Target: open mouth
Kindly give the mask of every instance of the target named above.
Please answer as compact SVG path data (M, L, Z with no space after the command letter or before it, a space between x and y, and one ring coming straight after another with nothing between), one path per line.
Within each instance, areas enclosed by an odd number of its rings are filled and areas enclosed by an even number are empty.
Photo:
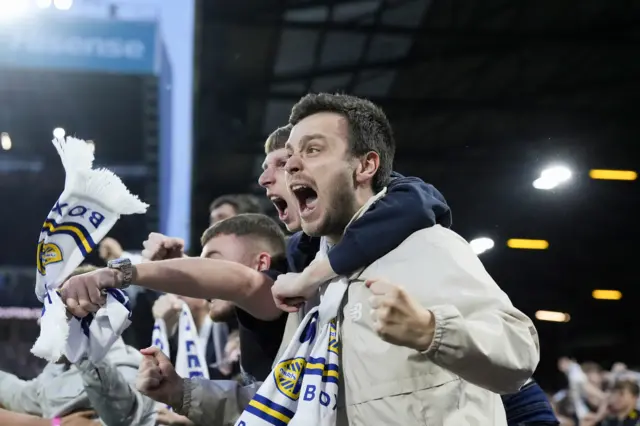
M315 209L317 201L317 192L312 188L306 185L302 184L295 184L291 186L291 190L294 195L299 203L299 207L300 213L303 218L311 213Z
M284 222L289 216L289 206L284 198L280 197L276 195L269 196L269 198L278 212L278 218Z

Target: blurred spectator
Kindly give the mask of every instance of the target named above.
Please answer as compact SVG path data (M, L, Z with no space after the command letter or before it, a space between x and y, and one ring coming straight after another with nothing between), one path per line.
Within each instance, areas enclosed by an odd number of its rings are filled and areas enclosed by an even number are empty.
M568 383L568 389L556 393L551 399L562 426L640 426L640 415L638 410L640 402L638 397L640 392L639 383L640 373L628 370L625 364L615 363L610 371L605 371L598 363L586 362L580 365L576 361L565 357L558 360L558 369L566 375Z
M211 203L209 208L210 218L210 225L222 220L239 214L250 213L264 213L263 208L259 200L256 196L249 194L229 194L217 198Z
M616 382L613 386L608 405L608 416L602 421L601 426L635 426L640 424L640 418L636 408L640 391L638 383L629 379L624 379Z

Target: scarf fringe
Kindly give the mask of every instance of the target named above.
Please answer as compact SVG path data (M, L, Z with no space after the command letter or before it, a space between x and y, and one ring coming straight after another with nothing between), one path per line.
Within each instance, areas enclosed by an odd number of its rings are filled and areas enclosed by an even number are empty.
M65 188L61 198L65 198L71 195L90 198L98 202L105 208L118 215L141 214L145 213L149 205L141 201L138 196L132 194L118 176L104 168L92 169L94 156L91 146L83 140L70 137L65 139L54 139L53 143L61 159L66 173Z

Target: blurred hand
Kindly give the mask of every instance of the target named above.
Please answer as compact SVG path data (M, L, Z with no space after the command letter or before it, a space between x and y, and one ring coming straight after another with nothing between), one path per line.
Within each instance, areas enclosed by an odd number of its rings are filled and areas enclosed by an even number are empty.
M187 417L179 415L165 407L160 407L157 411L156 425L167 425L180 426L195 425Z
M102 240L99 245L99 254L100 258L106 261L117 259L122 257L123 251L122 247L114 238L107 237Z
M615 374L620 374L627 371L628 370L627 366L623 363L619 362L615 362L617 363L614 363L611 369L611 372Z
M374 279L368 279L365 284L373 294L369 300L372 309L371 314L375 331L384 341L395 345L408 347L420 351L426 350L430 347L435 331L435 320L432 313L419 304L401 287L384 280Z
M178 238L169 237L159 233L150 233L147 239L143 243L142 258L148 261L155 261L176 258L180 258L184 256L184 242L182 239Z
M224 352L225 358L228 363L234 363L240 361L240 340L238 334L233 334L228 340L225 346Z
M306 300L313 296L318 289L319 285L315 285L308 282L302 274L298 273L286 273L278 276L271 289L275 304L279 309L290 313L297 312Z
M96 417L96 413L92 411L81 411L66 416L61 419L61 426L81 426L98 425L101 423L97 420L92 419Z
M182 379L176 372L170 361L162 352L158 347L150 347L139 351L143 354L143 359L139 367L138 374L136 381L136 387L138 391L156 401L161 402L174 408L178 409L182 407L183 391L183 383Z
M175 325L178 323L184 302L182 301L176 296L172 294L164 294L155 301L152 307L152 312L154 319L163 319L166 324L168 334L173 335Z
M209 304L209 315L211 319L215 322L222 322L227 321L231 317L235 317L235 306L232 302L218 299L212 299Z
M71 277L59 288L59 293L69 312L76 316L81 318L86 316L90 313L95 312L106 303L106 297L101 290L111 288L118 288L121 284L119 272L112 269L104 268L84 274Z
M558 359L558 369L560 372L567 373L573 362L570 358L566 357L562 357Z

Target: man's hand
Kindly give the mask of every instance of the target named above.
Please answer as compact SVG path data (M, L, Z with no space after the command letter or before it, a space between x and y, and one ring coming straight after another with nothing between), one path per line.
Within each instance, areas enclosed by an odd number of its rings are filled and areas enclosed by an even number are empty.
M83 426L96 425L100 424L99 421L93 420L96 416L96 413L92 411L81 411L66 416L61 419L61 426Z
M186 417L179 415L165 407L160 407L157 411L156 425L184 426L190 426L195 424Z
M170 259L175 258L180 258L184 256L184 242L182 239L169 237L159 233L150 233L147 239L143 243L144 248L141 254L144 259L148 261L153 261Z
M99 255L104 261L108 261L116 259L122 257L123 251L122 247L118 241L110 237L106 237L100 242L99 247Z
M408 293L401 287L392 284L386 281L377 279L369 279L365 284L371 291L373 295L369 299L372 310L371 314L374 324L374 328L378 335L384 340L395 345L404 346L423 352L429 348L433 339L435 328L435 320L432 313L414 301Z
M140 351L144 356L139 368L136 383L136 388L143 394L154 400L170 406L175 409L179 409L182 407L183 393L183 383L182 379L176 372L170 361L162 352L159 348L153 347L149 347Z
M272 293L276 306L283 311L291 313L297 312L305 301L309 298L317 291L318 287L304 282L302 274L296 273L288 273L279 275L272 287Z
M118 271L112 269L104 268L84 274L71 277L61 286L59 290L62 301L64 302L69 312L76 316L81 318L86 316L90 313L95 312L106 303L106 296L102 293L102 289L117 288L121 285L121 278Z
M173 334L174 328L178 323L184 302L174 295L172 294L166 294L159 297L154 303L152 307L152 312L154 319L162 319L165 321L167 328L167 332L171 335Z

